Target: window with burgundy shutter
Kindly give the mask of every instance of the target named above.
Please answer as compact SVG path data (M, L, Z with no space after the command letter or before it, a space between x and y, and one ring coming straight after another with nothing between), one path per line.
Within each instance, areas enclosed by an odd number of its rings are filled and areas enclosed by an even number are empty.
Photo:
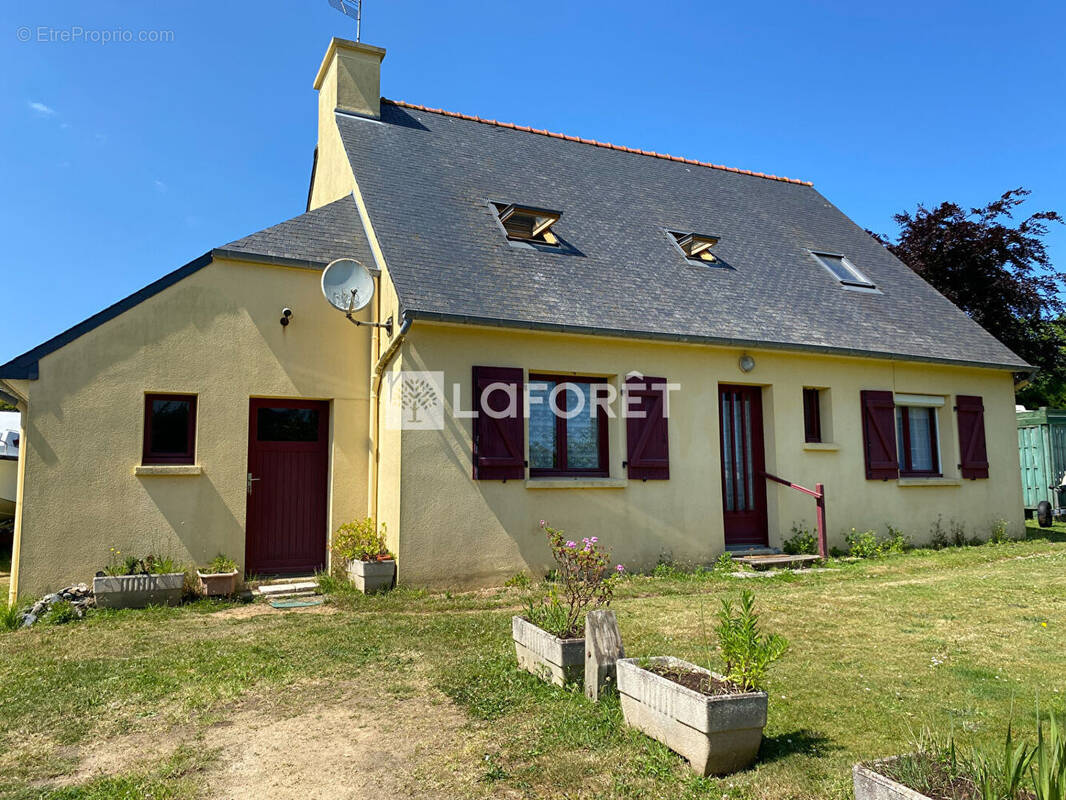
M866 476L868 480L883 480L899 478L899 470L896 437L896 418L893 392L889 391L879 391L863 390L861 394L861 400Z
M668 429L666 411L666 379L656 377L643 377L634 375L627 378L625 389L629 399L626 423L627 439L627 469L629 479L652 480L669 480Z
M960 453L960 465L961 476L965 479L989 478L989 466L987 454L984 423L983 397L958 395L956 399L956 410L958 426Z
M473 371L473 408L478 414L473 420L473 479L478 480L497 480L520 479L525 478L524 437L524 420L525 410L523 369L519 368L489 367L474 366Z

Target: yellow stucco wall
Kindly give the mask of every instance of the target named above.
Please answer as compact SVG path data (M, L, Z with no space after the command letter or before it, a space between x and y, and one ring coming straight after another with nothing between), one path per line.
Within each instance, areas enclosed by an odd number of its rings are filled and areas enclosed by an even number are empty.
M469 409L472 365L523 367L530 371L608 376L614 384L632 369L682 384L670 397L670 480L645 482L624 480L624 422L613 419L609 425L611 488L541 489L533 482L471 480L471 421L447 417L444 431L403 431L399 487L400 581L417 585L490 584L527 568L540 573L550 558L537 524L541 517L577 536L598 536L621 562L635 568L653 566L661 556L707 563L724 549L717 388L719 382L763 385L767 470L806 486L825 483L830 545L842 545L846 530L874 528L884 535L886 523L901 528L917 542L927 541L937 514L965 525L968 534L987 537L994 521L1005 519L1016 536L1023 531L1020 477L1018 471L1012 375L1001 371L751 350L757 367L746 375L737 366L740 350L416 323L402 350L404 370L444 370L448 408L454 381L462 387L463 407ZM865 480L859 392L864 388L949 396L938 414L945 481L882 482ZM962 393L984 396L991 480L958 481L957 431L952 396ZM778 546L794 524L814 528L814 501L784 486L768 486L769 542ZM802 387L828 387L827 420L836 450L808 450L803 443Z
M221 551L243 561L249 400L251 396L312 398L331 401L330 527L365 516L367 507L370 329L354 327L322 300L319 271L219 260L40 360L40 379L18 384L28 398L21 452L25 473L19 530L18 593L32 595L89 578L107 562L109 546L133 553L157 552L185 562L205 563ZM144 395L148 391L198 394L197 459L203 474L192 476L134 476L141 457ZM292 323L284 329L278 321L285 306L294 309Z

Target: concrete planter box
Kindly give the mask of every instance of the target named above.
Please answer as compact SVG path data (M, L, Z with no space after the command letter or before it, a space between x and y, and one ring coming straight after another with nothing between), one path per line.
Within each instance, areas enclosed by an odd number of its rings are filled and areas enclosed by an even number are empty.
M229 596L235 594L236 590L239 572L235 570L227 573L213 573L207 574L197 571L203 592L206 596L211 597Z
M702 776L727 774L748 767L757 757L767 717L767 693L759 692L708 697L640 667L636 658L617 661L617 686L626 723L664 744L688 760L693 770ZM710 674L708 670L672 657L658 657L647 660L653 665L668 665Z
M396 562L392 559L384 561L351 561L346 568L350 579L360 591L366 594L381 592L390 589L394 582Z
M163 574L95 577L93 581L93 590L98 608L141 608L151 605L176 605L180 603L183 594L184 572Z
M568 683L583 684L585 665L584 638L568 640L561 639L547 632L519 616L513 616L512 621L512 632L519 667L528 671L546 681L562 686Z
M877 764L867 767L857 763L853 768L853 784L855 800L929 800L928 796L911 789L877 772Z

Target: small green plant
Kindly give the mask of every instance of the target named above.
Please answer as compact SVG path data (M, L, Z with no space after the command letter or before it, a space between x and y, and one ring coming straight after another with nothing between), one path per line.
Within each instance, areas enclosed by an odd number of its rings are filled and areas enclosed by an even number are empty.
M818 554L818 546L816 537L811 531L792 525L792 536L782 543L782 548L785 553L791 555Z
M1010 541L1009 530L1009 526L1006 520L1000 519L993 523L988 541L988 544L992 544L996 545L1006 543Z
M777 634L761 634L759 630L759 617L755 610L755 595L750 589L741 593L739 613L735 613L733 601L724 597L718 616L718 623L715 629L725 663L725 676L745 691L765 691L767 673L770 665L784 655L789 646L787 640Z
M980 791L982 797L991 800L998 798L1016 798L1021 790L1026 771L1034 752L1023 742L1015 746L1013 741L1012 726L1009 722L1003 750L998 757L975 751L972 758L972 769L974 782Z
M728 552L722 552L717 558L712 567L712 572L719 574L723 574L730 573L737 570L737 564Z
M844 537L848 548L848 554L853 557L862 558L873 558L881 555L880 544L874 531L870 530L859 532L854 528Z
M394 558L387 548L385 522L378 526L368 517L362 521L343 524L334 534L331 546L332 553L346 563L357 561L373 561Z
M899 529L895 528L891 524L887 525L888 535L886 539L881 543L881 555L890 555L901 554L910 548L910 543L908 537Z
M1031 773L1036 800L1066 800L1066 734L1052 715L1049 722L1048 737L1044 736L1043 724L1038 727L1038 741L1034 752L1031 757L1032 768Z
M62 625L79 619L79 616L73 604L65 600L60 600L53 603L41 621L47 625Z
M554 587L552 587L547 596L537 603L531 598L527 599L524 616L528 621L551 634L560 638L579 638L580 633L571 622L567 610L562 604Z
M182 570L174 559L168 556L161 556L149 554L141 558L129 554L123 555L121 551L113 547L109 551L109 563L103 570L106 575L113 576L124 576L148 574L164 574L181 572Z
M950 538L953 545L957 547L961 547L965 546L969 543L966 535L964 526L952 519L949 524L950 528Z
M507 580L504 585L510 588L516 588L523 589L528 588L531 584L531 580L530 576L527 572L523 571L517 573Z
M930 529L930 546L935 550L939 550L944 549L950 546L950 542L942 524L942 516L940 514Z
M17 605L8 605L5 603L0 605L0 629L5 630L14 630L22 626L22 613Z
M199 571L204 574L227 574L237 571L237 563L232 559L220 553L207 566Z

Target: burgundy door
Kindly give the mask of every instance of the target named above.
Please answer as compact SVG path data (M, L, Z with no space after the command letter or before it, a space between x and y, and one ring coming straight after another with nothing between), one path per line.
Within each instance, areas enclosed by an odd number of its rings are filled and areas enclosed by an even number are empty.
M328 432L329 406L327 402L277 399L250 399L250 412L247 489L248 493L245 566L247 574L309 573L323 568L325 563L327 527Z
M725 539L726 545L767 545L766 481L762 474L765 468L763 437L763 428L760 387L719 385L722 479Z

